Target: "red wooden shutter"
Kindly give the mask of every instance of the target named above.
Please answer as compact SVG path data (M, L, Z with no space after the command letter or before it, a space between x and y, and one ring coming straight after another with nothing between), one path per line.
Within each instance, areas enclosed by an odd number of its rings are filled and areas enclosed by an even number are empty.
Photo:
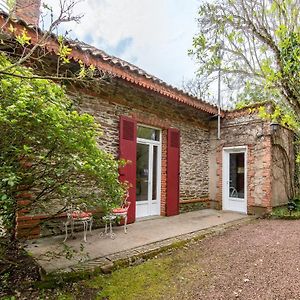
M121 115L120 120L119 143L119 155L120 159L124 159L128 161L124 168L120 168L119 173L120 181L124 182L126 181L130 184L129 193L129 197L128 201L131 202L128 213L128 223L131 223L135 221L136 211L136 144L137 126L136 121L130 118Z
M171 216L179 214L179 188L180 166L180 134L179 130L173 128L169 128L168 131L167 159L167 207L166 212L167 216Z

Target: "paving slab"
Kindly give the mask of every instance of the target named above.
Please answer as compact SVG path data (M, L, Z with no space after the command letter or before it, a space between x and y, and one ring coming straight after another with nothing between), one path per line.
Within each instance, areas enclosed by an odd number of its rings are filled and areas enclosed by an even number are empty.
M99 266L103 265L109 261L113 261L145 252L157 251L158 248L187 238L195 233L224 224L249 218L249 216L234 212L219 211L211 209L190 212L171 217L161 217L153 219L141 220L133 224L128 225L128 234L124 233L123 227L119 226L114 227L115 239L106 236L102 236L103 229L94 230L88 235L86 244L83 240L83 233L79 232L75 234L76 239L70 239L63 243L64 236L54 236L31 241L28 242L27 249L40 264L44 269L48 273L55 271L69 269L73 270L84 265L93 266L97 265Z

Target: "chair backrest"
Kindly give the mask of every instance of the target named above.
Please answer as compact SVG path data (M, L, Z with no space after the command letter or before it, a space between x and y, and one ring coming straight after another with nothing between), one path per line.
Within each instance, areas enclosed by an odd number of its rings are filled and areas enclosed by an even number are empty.
M127 190L127 191L122 204L122 208L124 208L128 209L131 203L131 202L128 201L129 195L129 190Z
M126 201L126 203L124 203L123 208L125 208L127 211L129 209L131 202L130 201Z
M76 219L84 217L82 216L86 217L89 213L87 213L87 205L84 203L83 203L79 205L70 205L69 210L68 208L67 215L68 219Z

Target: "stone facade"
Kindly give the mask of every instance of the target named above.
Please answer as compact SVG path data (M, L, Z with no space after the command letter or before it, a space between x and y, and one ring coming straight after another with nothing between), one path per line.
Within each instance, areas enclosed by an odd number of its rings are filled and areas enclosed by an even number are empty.
M119 119L121 115L129 116L137 120L138 124L150 125L162 130L161 197L161 215L166 215L167 177L167 129L171 127L179 129L181 134L180 159L180 200L182 204L204 202L203 207L208 207L209 202L205 202L209 199L212 206L222 210L222 175L223 167L222 156L224 147L232 147L247 146L247 214L269 212L273 207L285 204L292 193L295 166L294 159L293 133L289 130L281 127L275 132L271 132L270 123L259 118L257 111L244 109L240 111L228 112L221 122L221 140L217 139L217 122L211 119L209 115L180 104L174 103L163 98L153 96L141 91L120 86L113 98L104 94L83 90L76 94L70 90L69 94L78 104L78 109L82 112L86 112L94 116L96 121L101 125L103 133L98 140L99 146L113 155L117 158L119 146ZM29 229L31 237L62 231L54 225L61 225L63 216L59 217L54 223L40 223L46 216L20 215L18 225L19 237L27 235Z
M138 123L161 129L162 133L161 191L161 215L166 215L167 183L167 128L176 128L180 130L180 204L204 202L206 208L210 199L211 206L222 210L222 175L223 167L222 156L224 147L230 147L247 146L247 214L268 212L275 206L286 204L292 192L291 188L295 169L294 162L293 133L287 129L281 128L276 132L271 132L270 123L263 120L258 116L257 110L244 109L239 111L227 112L221 122L221 139L217 139L217 122L208 114L176 102L121 83L112 91L105 92L85 89L68 90L69 94L77 104L78 110L93 115L95 119L101 126L103 133L98 139L99 146L117 158L119 151L119 124L120 116L127 116L135 119ZM30 234L35 237L39 236L41 227L43 234L45 226L39 227L38 216L19 216L19 230L22 237L29 226L34 225L34 229ZM50 229L55 233L55 228L50 224ZM41 220L45 217L40 215Z
M166 155L167 129L172 127L180 130L180 201L193 200L200 200L208 197L208 163L209 141L209 114L204 113L189 107L174 102L161 97L152 95L141 90L133 89L120 84L112 97L108 97L104 94L88 92L83 89L80 94L70 91L70 95L77 101L79 108L81 112L86 112L94 116L96 121L100 124L104 134L98 140L100 147L113 155L117 158L119 149L119 117L122 115L131 117L137 120L138 124L142 124L152 126L162 130L162 149L161 214L165 216L166 192Z

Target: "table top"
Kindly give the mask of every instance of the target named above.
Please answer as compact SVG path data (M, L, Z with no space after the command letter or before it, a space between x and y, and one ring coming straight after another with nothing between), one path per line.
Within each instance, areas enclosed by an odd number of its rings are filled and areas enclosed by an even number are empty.
M105 215L107 216L103 216L102 219L105 220L112 220L116 219L116 216L114 215Z

